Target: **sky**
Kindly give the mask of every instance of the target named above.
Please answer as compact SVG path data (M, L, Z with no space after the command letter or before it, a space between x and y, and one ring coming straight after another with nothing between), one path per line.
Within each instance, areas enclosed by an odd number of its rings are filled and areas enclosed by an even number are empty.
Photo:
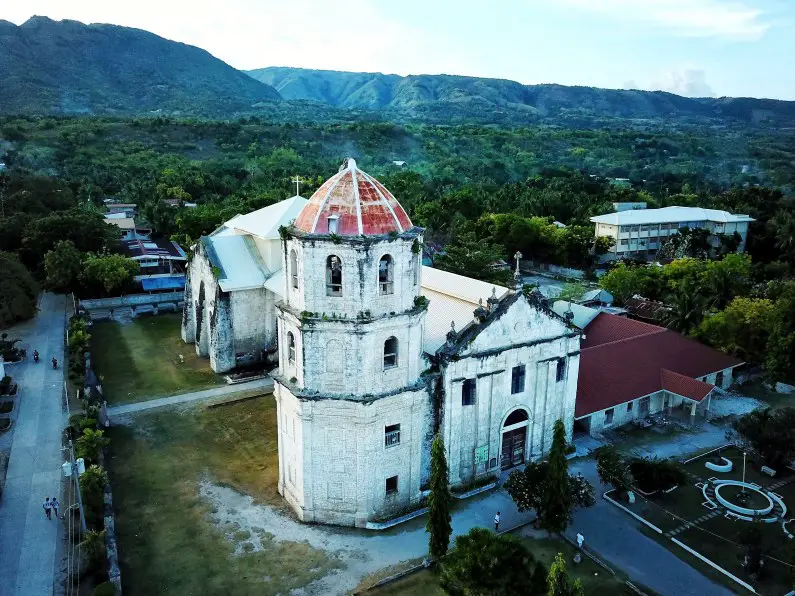
M688 96L750 96L795 100L795 0L490 0L280 0L32 0L0 2L0 18L19 24L36 15L141 28L170 39L198 46L239 69L279 66L405 74L453 74L512 79L526 84L549 83L617 88L659 89Z

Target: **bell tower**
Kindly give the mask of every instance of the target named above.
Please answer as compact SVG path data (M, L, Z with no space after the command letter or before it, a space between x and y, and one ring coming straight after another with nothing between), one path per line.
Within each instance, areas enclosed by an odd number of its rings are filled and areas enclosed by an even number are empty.
M426 304L420 293L422 229L414 227L400 204L382 184L361 170L353 159L346 159L338 173L323 184L312 197L291 228L284 230L285 299L277 308L280 365L275 390L279 412L280 491L304 520L360 526L373 516L399 503L403 506L419 496L419 443L410 437L423 431L427 394L420 374L425 367L422 354ZM378 473L379 465L388 470Z

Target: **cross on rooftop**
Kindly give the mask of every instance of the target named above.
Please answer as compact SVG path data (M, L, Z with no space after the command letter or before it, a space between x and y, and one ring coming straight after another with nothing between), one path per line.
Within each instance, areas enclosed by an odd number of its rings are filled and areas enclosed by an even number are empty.
M292 182L294 182L296 186L296 196L300 196L300 185L303 181L303 180L300 176L296 175L292 180Z

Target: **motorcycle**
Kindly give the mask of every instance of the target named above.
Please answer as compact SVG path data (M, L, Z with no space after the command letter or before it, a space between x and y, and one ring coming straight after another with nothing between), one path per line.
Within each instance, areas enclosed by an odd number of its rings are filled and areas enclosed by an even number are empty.
M34 363L38 363L39 361L39 353L36 351L34 351L33 355Z
M58 362L56 358L54 358L53 357L52 362L53 369L57 369Z

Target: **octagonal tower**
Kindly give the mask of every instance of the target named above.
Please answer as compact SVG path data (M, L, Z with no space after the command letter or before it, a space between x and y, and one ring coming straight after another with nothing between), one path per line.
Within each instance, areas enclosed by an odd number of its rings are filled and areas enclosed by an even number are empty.
M422 351L426 305L420 295L422 229L414 227L396 198L375 179L357 168L355 160L347 159L338 173L321 186L283 236L285 299L277 308L280 365L275 390L278 407L280 475L279 489L304 521L363 526L370 520L420 499L422 447L428 433L430 414L428 395L420 376L424 367Z

